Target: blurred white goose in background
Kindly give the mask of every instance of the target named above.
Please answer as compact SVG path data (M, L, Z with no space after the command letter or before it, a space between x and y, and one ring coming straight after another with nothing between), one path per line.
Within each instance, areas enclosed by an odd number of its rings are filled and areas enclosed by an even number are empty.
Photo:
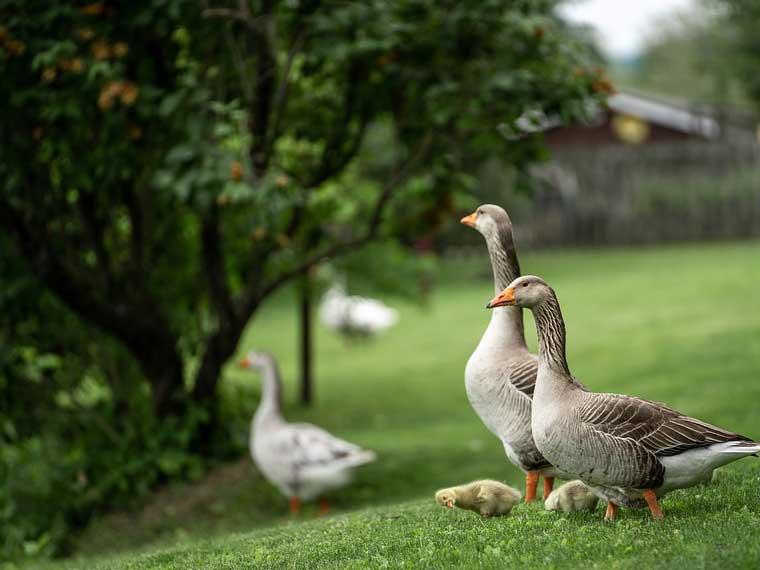
M261 352L251 352L241 361L240 366L247 369L255 368L261 371L263 378L262 400L252 420L249 444L251 456L264 477L290 499L290 509L293 514L298 513L302 501L311 501L327 491L345 486L351 482L353 468L374 461L376 457L373 452L335 437L323 429L309 423L288 423L281 413L281 402L282 386L276 362L272 354ZM321 505L322 512L327 511L328 506L324 500Z
M395 325L399 319L398 312L394 309L389 307L379 300L352 295L348 295L342 286L334 284L325 293L320 304L319 313L320 320L328 329L349 337L371 337Z

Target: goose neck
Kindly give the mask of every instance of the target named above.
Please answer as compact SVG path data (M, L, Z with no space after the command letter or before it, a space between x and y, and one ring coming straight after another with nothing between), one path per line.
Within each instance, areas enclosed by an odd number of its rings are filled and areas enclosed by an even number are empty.
M566 357L566 329L557 298L552 291L551 297L539 305L533 308L539 343L539 365L558 373L570 382L572 379Z
M500 292L512 283L512 281L521 275L519 264L512 236L511 230L502 230L495 235L486 237L486 242L491 262L494 279L494 288L496 293Z
M281 408L282 386L278 368L274 361L268 361L261 369L263 379L262 398L259 406L255 415L255 420L263 419L281 418Z
M494 236L486 237L486 242L491 262L494 280L494 291L498 294L511 284L520 274L520 268L512 236L511 229L506 229L499 232ZM523 314L520 307L502 307L494 310L491 319L491 325L500 327L509 342L525 346Z

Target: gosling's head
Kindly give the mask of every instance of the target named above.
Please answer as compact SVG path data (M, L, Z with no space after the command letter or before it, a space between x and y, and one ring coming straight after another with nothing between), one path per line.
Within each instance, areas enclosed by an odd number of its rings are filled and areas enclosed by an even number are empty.
M507 234L511 236L512 224L507 212L502 208L496 205L489 204L485 204L480 206L471 214L462 218L459 223L475 228L478 231L487 239L494 239Z
M239 367L246 369L260 369L267 366L273 362L273 356L267 352L255 351L250 351L239 363Z
M437 492L435 496L436 502L442 506L449 508L453 508L456 503L456 492L454 488L449 488L447 489L442 489Z
M506 288L486 305L486 308L492 308L506 306L517 306L527 308L533 308L540 305L550 298L554 295L553 291L545 281L538 277L530 275L517 278Z

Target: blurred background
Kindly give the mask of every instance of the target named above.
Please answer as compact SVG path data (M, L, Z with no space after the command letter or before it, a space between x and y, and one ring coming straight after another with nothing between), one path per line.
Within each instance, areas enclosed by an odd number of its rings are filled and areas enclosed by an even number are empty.
M568 323L570 364L592 389L634 393L755 437L760 365L760 167L758 160L760 93L760 5L750 0L555 1L295 0L84 2L0 0L0 556L7 561L99 553L175 542L287 521L287 501L259 475L247 452L250 419L260 399L260 376L233 366L248 349L272 351L283 373L285 416L294 421L311 421L379 453L377 462L361 470L355 485L330 497L339 510L429 496L438 487L486 476L516 484L523 475L505 459L500 443L482 426L465 398L462 370L489 320L483 305L492 295L490 265L481 235L457 223L480 203L502 204L513 218L522 271L543 276L557 289ZM357 325L329 314L335 296L374 299L392 312ZM715 299L717 286L728 284L726 298Z

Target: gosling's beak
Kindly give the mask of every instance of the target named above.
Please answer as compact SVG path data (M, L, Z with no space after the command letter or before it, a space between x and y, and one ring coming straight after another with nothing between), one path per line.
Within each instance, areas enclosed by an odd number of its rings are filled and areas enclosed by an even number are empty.
M240 361L238 365L240 368L247 369L251 367L251 365L250 361L247 356Z
M477 214L477 212L473 212L473 213L469 215L462 218L461 217L460 223L474 228L476 224Z
M491 300L486 306L486 308L492 308L504 306L514 306L515 304L514 290L512 287L508 287L498 295Z
M454 504L452 500L448 500L445 504L446 507L450 509L454 507Z

